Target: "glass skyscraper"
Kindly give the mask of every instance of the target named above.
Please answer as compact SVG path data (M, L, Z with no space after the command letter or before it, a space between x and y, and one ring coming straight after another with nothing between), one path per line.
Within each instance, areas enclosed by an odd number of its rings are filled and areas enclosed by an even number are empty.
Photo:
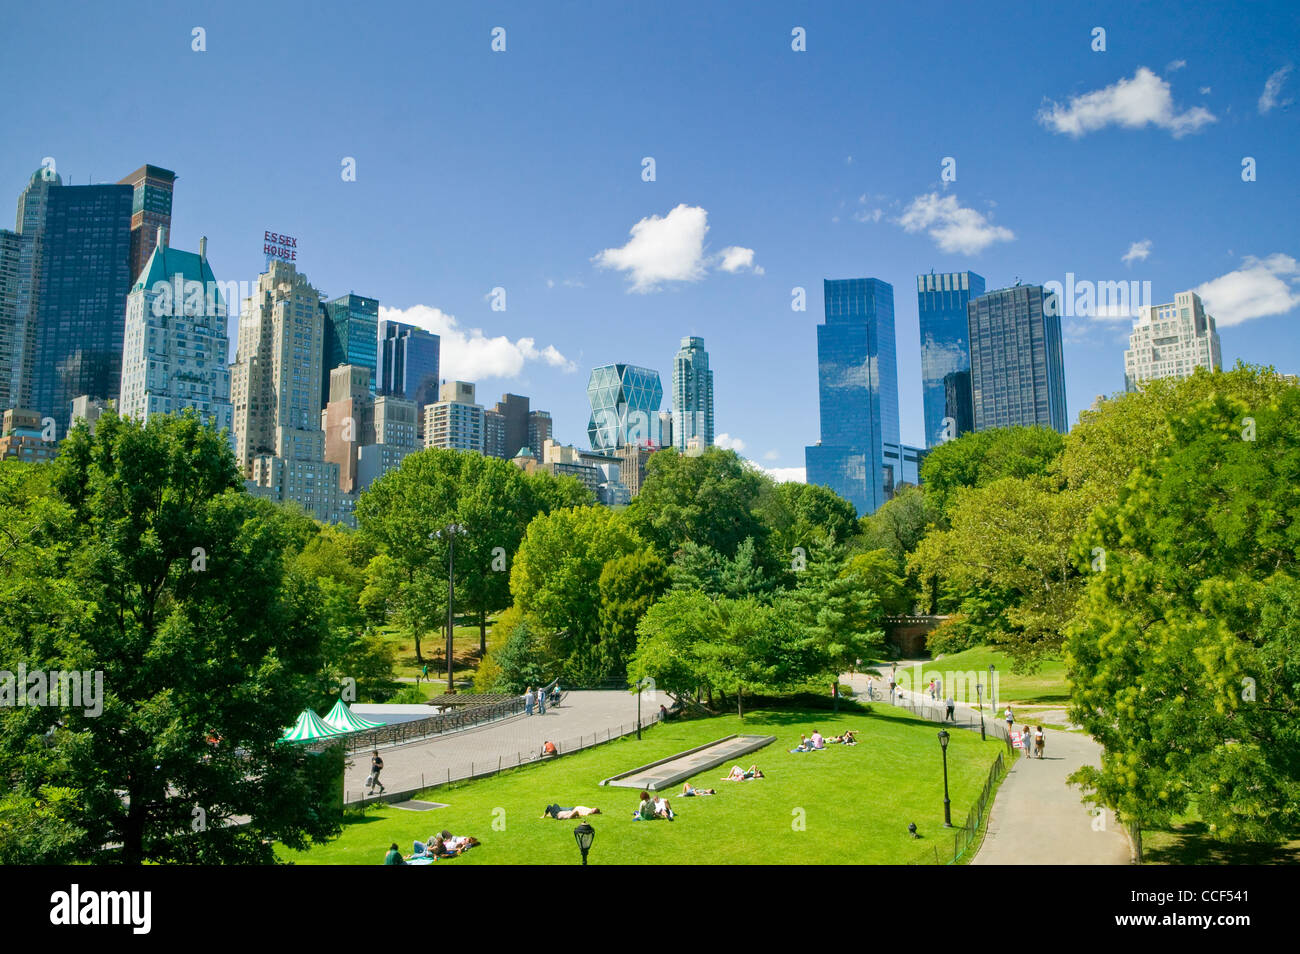
M1017 285L973 298L967 307L971 353L971 384L975 430L1019 425L1049 427L1063 434L1068 429L1059 312L1055 294L1037 285Z
M714 444L713 373L709 367L709 360L702 337L683 337L679 350L674 359L672 386L673 443L679 452L686 452L690 439L698 438L703 449Z
M860 515L873 512L886 500L884 444L900 445L896 358L892 285L876 279L825 280L824 285L825 323L817 327L821 442L806 449L807 482L830 488L854 504Z
M592 412L587 429L592 450L612 452L628 444L645 444L653 440L657 429L658 413L663 394L659 373L653 370L626 364L614 364L592 370L587 391Z
M377 324L377 349L376 386L378 394L398 396L415 402L423 421L423 407L439 401L440 337L418 327L380 318Z
M984 294L986 280L975 273L965 272L920 275L917 279L925 436L926 447L930 448L974 429L970 379L970 356L968 310L969 301Z
M329 377L332 370L342 365L365 368L369 371L369 390L373 395L376 391L376 378L378 343L378 300L350 293L322 303L327 319L322 391L322 408L329 401Z
M27 318L32 324L25 330L31 346L29 406L55 419L59 439L65 435L70 421L72 399L79 396L117 400L120 384L126 299L133 281L130 269L132 186L119 184L75 186L62 185L59 179L41 180L39 171L27 189L40 193L41 222L27 222L27 193L19 205L20 229L26 235L30 224L35 230Z

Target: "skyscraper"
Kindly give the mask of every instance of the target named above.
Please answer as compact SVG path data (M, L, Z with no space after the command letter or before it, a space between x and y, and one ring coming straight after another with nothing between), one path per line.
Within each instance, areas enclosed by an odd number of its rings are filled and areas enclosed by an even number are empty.
M970 357L968 307L970 299L985 294L985 279L972 272L963 272L921 275L917 279L925 435L926 447L932 447L974 429L970 384Z
M132 187L124 185L63 185L57 176L47 179L42 169L33 176L19 203L20 243L19 312L25 323L26 352L21 359L28 385L19 387L19 402L55 419L59 439L67 432L71 401L79 395L116 400L120 386L125 304L132 281L130 261ZM21 273L30 254L30 279Z
M539 455L547 440L552 438L552 419L549 411L539 410L533 410L529 412L528 425L528 441L526 446L532 451L535 456Z
M345 364L331 370L329 400L321 414L322 426L325 436L324 459L337 465L340 490L350 494L357 491L358 450L361 446L375 443L374 432L374 398L369 389L369 369Z
M817 327L821 441L806 449L807 482L828 487L854 504L860 515L873 512L886 500L884 444L900 445L893 301L893 287L888 283L871 278L824 281L825 323Z
M1065 434L1068 426L1066 406L1059 309L1055 294L1037 285L1017 285L973 298L968 305L974 426L976 431L1016 425L1049 427Z
M441 386L438 401L423 407L424 423L424 447L437 448L484 452L485 440L485 410L475 402L475 384L459 381L450 381Z
M146 164L120 180L118 184L132 186L133 192L130 226L131 235L130 268L130 279L134 284L153 250L158 228L165 228L170 235L173 191L176 176L172 171Z
M192 407L201 419L219 429L231 427L230 372L226 363L228 350L226 306L206 256L206 238L201 238L197 254L168 247L165 227L159 227L155 245L127 298L118 413L143 420L156 413L174 413Z
M440 340L438 336L417 327L380 318L377 323L378 343L376 389L379 394L402 397L415 402L420 409L439 400Z
M350 521L350 500L340 491L338 465L324 459L324 433L321 428L320 385L325 323L318 293L292 263L273 259L260 277L255 294L246 301L240 316L236 357L231 380L236 455L253 492L280 502L296 502L322 522Z
M36 310L39 293L39 261L50 187L61 185L61 178L51 170L43 167L30 176L28 185L19 196L15 228L19 239L19 255L14 307L14 332L9 349L0 350L0 377L8 377L9 405L30 408L36 326Z
M659 373L650 369L624 364L616 364L598 367L592 371L587 391L592 412L587 429L592 450L612 452L627 443L643 444L654 440L659 408L663 394Z
M17 384L13 370L19 362L23 329L18 320L18 293L21 255L21 236L16 232L0 229L0 412L17 405L15 389Z
M691 438L698 438L704 448L714 445L713 373L710 369L708 356L702 337L686 337L681 340L681 346L674 359L672 385L673 440L678 451L684 453Z
M369 370L367 389L376 394L378 339L378 303L376 299L349 293L321 304L326 314L325 357L323 371L322 408L329 399L330 371L344 364Z
M1198 366L1213 371L1222 369L1220 343L1214 318L1206 313L1200 297L1194 291L1176 293L1175 302L1143 308L1130 336L1130 345L1125 354L1125 390L1135 391L1142 382L1168 377L1184 378L1190 376Z

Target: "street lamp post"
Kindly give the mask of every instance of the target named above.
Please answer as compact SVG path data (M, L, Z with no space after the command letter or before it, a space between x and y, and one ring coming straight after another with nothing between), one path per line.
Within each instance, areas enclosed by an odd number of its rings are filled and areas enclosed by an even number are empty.
M980 713L981 727L981 736L982 740L985 740L985 727L984 714L982 708L982 685L977 681L977 707Z
M995 682L994 680L995 668L994 664L990 663L989 668L989 685L991 704L991 712L996 714L997 708L997 702Z
M946 752L950 737L946 729L941 729L938 734L939 741L943 758L944 784L944 814L945 816L944 827L951 828L950 804L947 767L946 762Z
M637 737L639 742L642 738L641 700L642 694L643 680L639 679L637 683Z
M434 536L447 539L449 546L448 607L446 646L447 680L447 694L455 694L453 678L454 622L454 541L456 536L466 534L465 526L453 523L441 530L435 531Z
M588 852L594 840L595 832L593 828L588 824L584 822L574 829L574 835L582 857L582 865L587 865Z

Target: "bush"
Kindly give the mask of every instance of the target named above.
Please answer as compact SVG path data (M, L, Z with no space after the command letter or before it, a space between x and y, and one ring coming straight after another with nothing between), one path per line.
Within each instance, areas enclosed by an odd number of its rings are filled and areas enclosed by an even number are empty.
M966 617L955 615L941 624L928 634L926 646L932 658L942 655L958 653L983 644L986 640L970 624Z

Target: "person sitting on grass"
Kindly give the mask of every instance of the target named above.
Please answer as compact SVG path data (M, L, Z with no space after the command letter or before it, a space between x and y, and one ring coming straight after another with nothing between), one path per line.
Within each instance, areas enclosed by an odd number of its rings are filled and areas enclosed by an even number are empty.
M439 836L444 854L439 857L455 856L481 843L473 836L454 836L445 829Z
M664 796L659 796L654 799L654 809L656 817L660 818L664 818L671 821L674 820L675 815L671 808L669 801Z
M763 778L765 777L754 763L748 771L744 770L738 765L734 766L728 775L721 779L725 781L740 781Z
M812 750L811 744L807 737L801 734L801 740L798 746L790 750L791 753L801 752L808 752Z
M550 817L559 820L566 820L600 814L600 809L581 805L567 808L563 808L557 804L551 804L544 810L543 818Z
M825 740L818 730L814 728L810 741L813 749L819 750L825 748Z
M640 800L638 808L633 814L634 820L652 820L656 817L654 802L647 790L640 793Z
M385 857L383 865L403 865L405 862L396 843L392 843Z
M695 788L688 782L683 782L683 797L692 797L697 796L712 795L716 794L716 789L699 789Z

